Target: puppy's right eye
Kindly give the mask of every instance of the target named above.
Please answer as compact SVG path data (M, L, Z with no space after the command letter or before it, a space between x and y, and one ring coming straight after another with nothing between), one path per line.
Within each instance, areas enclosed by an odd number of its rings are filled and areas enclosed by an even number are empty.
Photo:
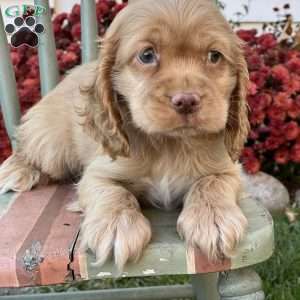
M138 55L138 59L140 63L145 64L153 64L157 63L158 59L155 50L152 48L149 48L145 49L141 52Z
M218 52L220 51L214 50L210 50L212 51L209 51L208 55L208 59L210 63L215 64L216 64L220 61L222 57L222 53Z

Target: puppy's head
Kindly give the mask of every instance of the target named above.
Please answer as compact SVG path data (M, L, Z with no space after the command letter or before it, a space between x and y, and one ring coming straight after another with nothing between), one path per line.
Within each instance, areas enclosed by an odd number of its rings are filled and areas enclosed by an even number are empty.
M237 159L247 134L248 129L247 108L245 103L248 74L240 42L211 0L134 0L116 18L106 34L102 46L98 80L95 85L99 102L103 110L102 114L105 125L101 130L109 137L105 140L106 148L115 155L127 155L129 148L124 122L130 122L136 128L149 135L158 135L185 138L205 134L225 134L225 144L233 160Z

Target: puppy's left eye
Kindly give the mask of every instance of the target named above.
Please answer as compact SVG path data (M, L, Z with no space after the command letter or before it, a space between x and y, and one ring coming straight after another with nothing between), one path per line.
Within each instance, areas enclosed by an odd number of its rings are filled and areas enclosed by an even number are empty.
M213 64L217 64L222 58L223 57L222 53L218 52L220 51L215 50L211 50L210 52L209 50L208 57L208 61Z
M145 49L141 52L138 55L138 59L140 63L145 64L153 64L157 63L158 58L157 57L155 50L152 48L148 48L146 49Z

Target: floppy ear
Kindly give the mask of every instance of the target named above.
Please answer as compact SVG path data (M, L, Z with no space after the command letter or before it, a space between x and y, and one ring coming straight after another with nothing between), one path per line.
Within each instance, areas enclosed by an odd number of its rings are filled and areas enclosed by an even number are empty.
M102 145L104 151L110 155L114 159L118 156L129 156L129 146L128 139L123 127L123 121L119 105L117 100L117 96L113 88L113 69L115 65L116 56L119 42L115 34L106 37L102 42L100 54L100 61L95 80L91 88L81 88L81 94L86 96L86 105L84 114L85 120L83 125L86 132Z
M225 144L230 156L233 161L237 161L239 158L245 142L246 142L250 126L248 119L247 90L249 77L246 61L243 54L241 41L239 42L239 46L236 57L237 59L236 67L237 69L237 83L230 100L229 116L225 131Z

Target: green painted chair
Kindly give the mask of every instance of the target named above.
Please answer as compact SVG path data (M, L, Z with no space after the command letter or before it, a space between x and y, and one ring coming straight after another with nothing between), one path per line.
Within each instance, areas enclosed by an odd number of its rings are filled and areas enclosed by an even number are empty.
M0 297L2 300L15 299L80 299L91 300L95 299L108 300L179 299L194 298L198 300L264 300L264 295L260 278L250 267L266 260L272 255L274 244L273 221L267 210L257 201L246 195L241 199L240 204L249 222L248 232L244 240L240 245L234 258L214 264L208 262L197 249L187 249L176 233L176 220L179 212L168 213L151 209L144 212L152 223L153 239L141 260L136 264L129 264L120 276L111 262L100 268L93 265L95 258L90 252L79 252L80 230L80 216L66 210L65 206L76 197L73 186L56 186L52 185L22 194L9 193L0 197L0 287L16 287L57 284L82 280L113 278L119 276L123 278L168 275L191 274L191 285L183 285L105 290L53 294L6 296ZM0 18L0 93L1 107L7 131L14 147L14 130L20 120L20 109L16 91L16 84L10 59L9 51L2 18ZM37 20L48 29L40 38L39 53L42 95L48 93L57 83L59 78L55 50L54 36L51 27L51 18L48 12ZM84 63L96 59L98 54L96 42L97 31L94 1L82 0L82 59ZM49 13L49 3L45 0L35 0L35 4L45 6ZM36 209L32 210L33 204Z

